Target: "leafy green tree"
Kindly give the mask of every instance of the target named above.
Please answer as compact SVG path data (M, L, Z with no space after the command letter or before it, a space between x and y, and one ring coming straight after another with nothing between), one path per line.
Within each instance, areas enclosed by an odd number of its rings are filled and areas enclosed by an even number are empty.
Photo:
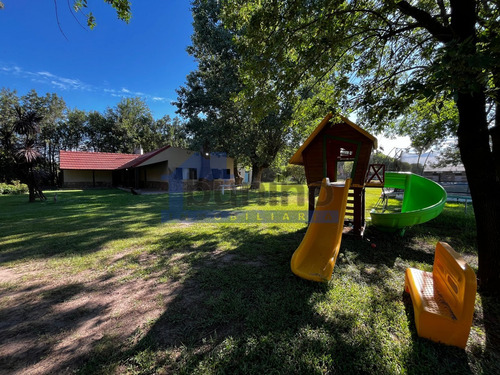
M406 135L410 137L411 143L411 147L417 151L418 157L416 169L416 173L423 174L427 159L421 165L421 157L423 153L428 152L428 155L439 148L439 144L443 143L446 139L456 133L458 126L458 113L455 104L452 100L446 100L439 98L432 100L416 100L409 108L405 116L400 119L397 123L395 131L399 135Z
M0 161L2 165L2 180L9 181L17 178L25 181L30 187L30 197L32 201L41 176L43 184L55 184L57 172L57 156L59 149L59 138L57 128L60 121L64 118L65 102L55 94L48 94L40 97L34 89L19 98L14 91L3 89L0 95L0 104L2 108L0 119L1 151Z
M152 151L156 145L154 140L155 134L155 122L147 105L141 98L124 98L113 108L108 107L103 113L92 111L87 114L87 119L84 124L86 137L85 144L85 148L92 151L111 152L132 153L141 146L147 152Z
M14 150L18 135L14 132L14 123L16 120L15 106L18 102L18 100L16 92L3 88L0 93L0 181L9 183L16 177L16 171L15 152Z
M104 0L104 2L110 4L116 11L117 15L119 19L128 23L132 17L131 6L131 2L128 0ZM73 9L77 12L79 11L84 12L85 9L88 9L88 0L73 0ZM90 29L93 29L97 23L93 14L90 10L89 12L85 14L87 20L87 24Z
M43 116L40 126L40 133L39 135L41 151L43 157L45 174L45 183L52 185L57 184L58 158L61 143L60 133L58 129L60 125L65 119L66 105L63 99L54 94L48 94L39 97L33 89L28 95L28 102L32 102L35 110Z
M67 112L65 121L60 122L57 129L58 133L58 137L60 140L60 148L69 151L76 151L84 148L85 133L87 126L87 112L76 109L68 109Z
M190 143L191 141L188 136L185 124L180 121L178 117L171 118L167 114L165 116L155 121L154 126L154 148L156 149L166 145L187 149L191 149Z
M152 143L154 119L149 108L143 99L137 97L133 98L124 98L112 109L107 108L106 117L113 125L113 135L117 137L120 141L116 146L118 152L130 153L142 146L146 152L152 151L155 147Z
M97 111L90 111L87 115L87 120L84 124L85 128L85 139L84 143L86 151L100 152L113 152L117 151L116 139L113 136L113 123L109 121L104 115Z
M248 114L238 108L232 100L233 95L242 89L241 83L238 76L238 56L234 48L231 34L221 25L219 16L220 4L215 1L193 1L193 27L192 44L187 50L198 62L198 69L189 73L186 79L186 84L177 90L178 98L176 104L180 115L187 119L186 129L193 137L193 148L225 152L237 157L241 154L240 146L244 142L235 136L239 125Z
M465 167L475 210L479 264L478 278L483 289L495 292L500 291L500 256L497 250L497 235L500 231L500 195L490 191L500 191L500 135L498 113L500 74L500 8L494 0L427 0L418 2L369 0L346 1L330 0L280 2L272 0L229 0L224 3L225 24L238 35L237 42L245 53L244 76L255 85L261 85L268 67L274 69L276 87L292 96L304 81L328 79L334 82L336 89L342 91L345 104L358 108L361 121L378 131L397 126L397 120L408 113L413 104L419 100L453 99L457 108L459 121L456 133L462 161ZM489 124L487 113L490 107L495 114Z
M460 153L456 139L451 142L448 141L447 143L443 144L441 148L436 162L433 166L435 167L458 166L461 162Z
M285 169L284 176L285 178L289 178L290 179L296 183L300 184L304 184L306 181L305 168L304 170L303 166L293 165L289 164Z
M250 110L247 98L239 96L243 88L242 81L239 70L240 56L233 42L234 35L220 21L221 2L214 0L197 0L193 2L194 32L192 39L193 44L188 48L188 52L198 60L198 69L187 76L186 84L178 90L178 113L188 119L186 126L189 133L193 135L193 146L200 149L226 152L239 162L252 166L252 187L259 187L263 169L268 167L286 143L286 138L291 129L291 105L277 96L270 97L262 87L253 91L253 99L276 103L263 113Z

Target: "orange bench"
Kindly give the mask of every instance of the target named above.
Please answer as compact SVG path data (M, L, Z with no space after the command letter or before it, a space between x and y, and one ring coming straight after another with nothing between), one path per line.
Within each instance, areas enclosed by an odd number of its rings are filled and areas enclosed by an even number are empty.
M468 338L473 317L477 285L475 273L460 255L452 249L450 245L444 242L438 242L436 247L433 271L427 272L412 268L405 269L405 291L410 294L413 305L417 332L419 336L441 343L465 348Z

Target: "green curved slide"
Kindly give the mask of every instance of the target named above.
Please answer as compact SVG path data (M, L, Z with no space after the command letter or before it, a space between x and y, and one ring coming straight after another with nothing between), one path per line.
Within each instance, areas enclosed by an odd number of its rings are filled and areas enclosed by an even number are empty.
M371 214L372 224L380 229L388 231L394 231L426 222L436 217L441 213L446 202L447 196L446 192L443 187L433 181L412 173L392 172L385 172L385 179L384 188L389 188L404 189L404 195L401 208L401 212L388 212L383 210L380 212L376 209L371 210Z

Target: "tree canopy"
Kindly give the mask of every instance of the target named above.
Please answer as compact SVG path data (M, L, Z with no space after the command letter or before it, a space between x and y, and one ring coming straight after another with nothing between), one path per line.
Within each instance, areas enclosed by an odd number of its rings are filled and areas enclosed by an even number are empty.
M241 57L234 44L235 34L223 25L220 18L221 2L214 0L203 1L197 0L193 2L194 32L188 52L198 60L198 69L187 76L186 84L178 90L177 112L188 119L187 128L200 149L223 151L236 158L239 162L251 165L253 170L253 187L258 186L263 168L268 167L286 143L287 138L291 132L292 108L289 102L280 100L279 96L270 97L273 91L253 90L251 95L274 104L258 114L248 103L247 97L239 96L244 87L240 71Z

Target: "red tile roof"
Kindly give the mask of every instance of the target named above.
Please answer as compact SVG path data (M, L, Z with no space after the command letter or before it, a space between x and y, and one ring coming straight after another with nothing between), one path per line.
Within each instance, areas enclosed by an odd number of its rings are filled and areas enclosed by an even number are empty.
M136 167L138 166L147 160L158 154L163 151L169 148L171 146L165 146L161 148L142 155L135 155L139 157L136 158L131 160L118 168L116 169L123 169Z
M105 153L101 152L84 152L64 151L60 151L60 169L93 170L114 170L127 163L141 156L136 154Z
M164 147L142 155L134 154L109 153L97 152L86 152L64 151L60 151L60 169L83 170L113 170L131 168L136 167L147 160L170 147L171 146L164 146Z

